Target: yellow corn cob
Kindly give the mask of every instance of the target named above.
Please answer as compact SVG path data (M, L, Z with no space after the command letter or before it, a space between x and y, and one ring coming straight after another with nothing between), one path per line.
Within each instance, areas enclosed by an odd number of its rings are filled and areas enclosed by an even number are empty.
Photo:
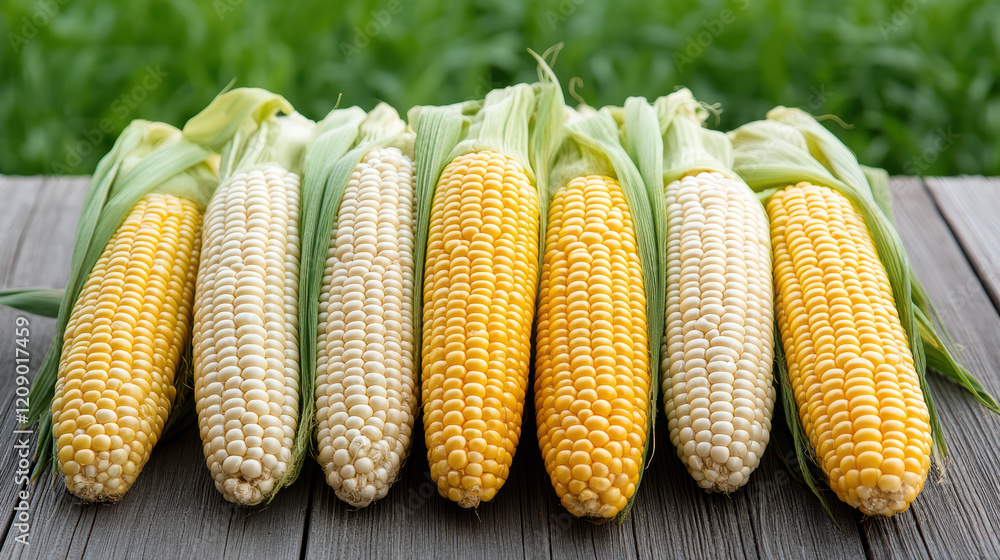
M277 166L235 175L217 190L205 213L201 261L198 271L193 342L196 405L205 458L217 487L229 501L249 505L261 502L272 492L288 468L298 422L299 392L297 305L299 249L298 226L299 198L299 177Z
M59 467L69 491L86 501L116 501L125 494L148 459L166 421L176 393L174 382L176 369L189 334L196 268L198 259L200 212L194 203L169 195L151 194L140 199L109 242L80 293L67 324L52 408L53 434L56 440Z
M319 308L316 391L317 457L338 497L354 506L362 507L385 496L397 476L409 447L416 409L417 370L414 366L413 291L413 213L414 207L413 162L396 148L373 148L363 157L346 185L335 232L331 235Z
M618 181L607 176L577 177L556 193L550 206L541 283L537 337L535 400L539 445L550 479L563 505L576 516L611 518L624 509L635 490L642 468L648 425L648 394L650 385L645 290L632 217Z
M498 152L480 151L457 157L443 170L433 199L428 236L423 317L422 389L425 432L431 475L442 495L467 508L492 499L506 480L518 440L528 377L531 332L537 287L539 210L537 191L520 163Z
M668 234L667 243L667 316L663 355L663 392L670 437L684 465L702 489L731 493L744 484L757 466L769 439L775 394L772 375L773 351L773 290L767 220L763 210L746 185L715 172L704 172L671 182L666 188Z
M888 279L863 220L845 197L829 188L802 183L777 192L768 203L774 258L778 321L791 381L802 423L834 490L843 501L869 515L890 515L906 510L922 488L929 468L932 440L928 413L907 341L899 320Z

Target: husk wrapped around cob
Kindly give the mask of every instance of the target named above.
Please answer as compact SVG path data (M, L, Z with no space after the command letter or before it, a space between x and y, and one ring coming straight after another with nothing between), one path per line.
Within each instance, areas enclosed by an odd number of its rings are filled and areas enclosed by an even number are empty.
M28 424L39 423L34 481L52 458L68 489L83 501L119 501L131 487L160 437L180 416L173 409L185 384L194 277L199 250L201 213L217 180L218 155L196 143L168 124L136 120L128 126L94 173L78 222L69 280L60 298L56 292L14 290L0 294L0 303L56 317L56 331L63 334L61 343L54 343L47 353L29 396Z
M399 474L410 447L417 406L418 371L415 363L416 340L414 334L420 316L413 304L415 289L414 258L415 205L419 194L414 190L413 135L391 107L381 103L366 116L359 108L336 110L319 125L321 131L306 160L303 251L313 253L309 269L303 267L300 314L304 337L315 337L318 343L313 354L303 355L303 375L316 375L316 455L326 479L339 498L358 508L384 497Z
M776 315L782 344L778 346L778 362L786 419L792 432L800 465L814 461L840 499L867 514L891 515L907 509L922 488L931 465L947 452L925 376L926 363L965 389L993 412L1000 412L995 401L961 365L924 292L912 274L903 244L892 222L885 173L863 171L849 150L809 115L797 109L779 107L769 112L766 120L750 123L730 133L737 154L734 168L766 205L770 217L776 292ZM813 472L804 467L805 480L819 496Z
M544 182L539 180L531 148L551 143L547 118L538 119L539 100L535 86L521 84L490 92L482 104L468 103L444 107L417 107L408 115L416 133L415 148L418 198L417 257L418 286L423 287L422 304L422 394L425 434L431 473L440 494L467 508L492 499L506 480L519 438L529 375L530 342L538 280L540 205L544 197Z
M205 213L200 266L198 272L193 335L194 391L206 463L218 489L227 500L246 506L271 500L278 490L294 481L306 456L312 419L312 377L299 375L299 356L303 345L315 343L299 337L300 199L300 175L307 145L311 142L314 124L295 112L284 98L263 90L241 89L223 94L185 126L185 134L223 152L221 179ZM274 116L279 110L287 116Z
M671 440L681 460L699 486L709 491L732 492L745 484L760 461L769 440L775 395L772 376L773 352L773 308L770 243L766 213L747 185L732 170L732 148L725 134L702 127L708 114L685 88L655 101L655 109L663 136L663 153L648 156L662 158L662 186L654 196L662 197L666 215L665 249L666 261L666 327L662 357L662 391ZM634 112L651 112L644 100L633 99L625 106Z
M563 505L574 515L598 521L616 518L622 522L633 504L651 444L656 407L656 366L663 321L649 319L663 316L663 293L657 237L658 216L653 213L643 178L619 141L619 128L609 108L598 112L585 107L578 112L566 109L565 137L549 177L550 201L544 247L537 328L535 400L539 446L550 480ZM654 142L660 138L657 130L648 130ZM557 99L557 110L562 104L561 94Z

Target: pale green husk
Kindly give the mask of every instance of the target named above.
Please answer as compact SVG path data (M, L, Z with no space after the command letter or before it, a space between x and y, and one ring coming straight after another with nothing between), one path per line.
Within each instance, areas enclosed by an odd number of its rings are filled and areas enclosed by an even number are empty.
M306 151L300 194L300 233L299 302L298 309L299 335L300 379L309 381L300 388L300 413L309 417L309 422L300 422L294 446L305 456L312 444L313 420L315 403L314 388L316 373L318 306L329 236L319 235L323 224L332 223L334 216L322 210L331 177L344 155L354 145L360 125L365 117L364 111L356 107L345 109L335 109L316 125L314 139ZM337 176L344 175L342 168Z
M654 104L663 136L664 160L664 184L667 185L688 175L695 175L701 172L717 172L725 176L743 182L732 170L733 152L731 143L723 132L711 130L702 126L710 114L694 98L689 89L684 88L666 96L658 98Z
M849 150L811 116L798 109L778 107L768 112L766 120L749 123L729 133L735 149L735 170L765 203L778 190L803 182L830 187L844 195L862 215L890 282L902 326L906 333L929 412L934 445L933 462L943 468L942 457L947 455L945 437L933 404L931 392L926 380L926 364L960 385L991 411L1000 412L996 402L960 363L958 356L941 324L931 319L937 317L923 289L914 277L902 242L892 221L887 176L882 172L863 169ZM797 447L809 447L796 410L786 402L793 399L789 386L782 380L787 422L794 435ZM814 451L805 448L798 455L809 457Z
M446 106L417 106L408 111L408 120L414 133L415 193L416 206L415 210L416 224L414 254L414 290L413 295L415 364L421 364L422 344L422 327L424 282L427 238L434 193L442 171L451 159L450 155L461 139L467 135L471 120L480 107L480 102L464 102Z
M530 143L530 157L532 166L535 171L539 197L539 277L540 279L545 247L545 236L547 228L547 212L550 194L559 184L552 185L551 169L565 136L564 123L566 107L559 82L546 60L550 56L553 63L563 45L558 44L540 55L529 49L528 52L538 61L538 73L539 81L534 85L535 101L535 109L532 115Z

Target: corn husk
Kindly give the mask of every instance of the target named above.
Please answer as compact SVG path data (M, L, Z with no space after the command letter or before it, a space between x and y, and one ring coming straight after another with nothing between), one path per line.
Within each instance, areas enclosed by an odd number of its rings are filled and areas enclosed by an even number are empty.
M0 305L9 307L32 314L49 318L56 318L64 295L64 291L40 288L19 288L0 291Z
M414 315L415 364L421 364L423 296L427 240L434 193L443 169L452 159L451 154L455 147L468 133L472 118L481 106L481 102L472 101L445 106L415 106L407 114L410 128L414 131L415 196L416 204L415 212L416 222L414 254Z

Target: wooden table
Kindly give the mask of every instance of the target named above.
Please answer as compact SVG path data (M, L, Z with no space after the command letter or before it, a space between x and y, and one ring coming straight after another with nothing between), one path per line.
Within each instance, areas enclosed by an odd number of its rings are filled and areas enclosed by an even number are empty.
M563 511L545 475L535 440L533 411L526 411L522 440L508 481L494 502L466 511L438 496L428 474L424 446L418 437L402 476L386 499L358 512L337 500L310 458L298 482L281 492L269 507L243 510L225 502L210 481L195 428L160 443L128 497L116 505L80 505L47 474L29 494L30 545L19 544L14 519L22 487L16 484L15 318L29 317L32 377L54 335L54 322L2 308L0 312L0 505L5 533L2 558L290 558L694 558L1000 558L1000 421L947 381L930 380L951 451L945 474L933 473L918 501L906 512L893 518L866 518L831 497L836 524L826 516L807 490L786 473L776 452L769 452L747 486L731 496L705 494L689 479L669 443L662 414L658 418L655 454L628 520L623 525L582 523ZM1000 391L1000 179L965 178L894 178L892 184L898 222L913 264L960 348L968 367L997 396ZM89 179L0 177L0 287L63 286L69 266L75 222Z

